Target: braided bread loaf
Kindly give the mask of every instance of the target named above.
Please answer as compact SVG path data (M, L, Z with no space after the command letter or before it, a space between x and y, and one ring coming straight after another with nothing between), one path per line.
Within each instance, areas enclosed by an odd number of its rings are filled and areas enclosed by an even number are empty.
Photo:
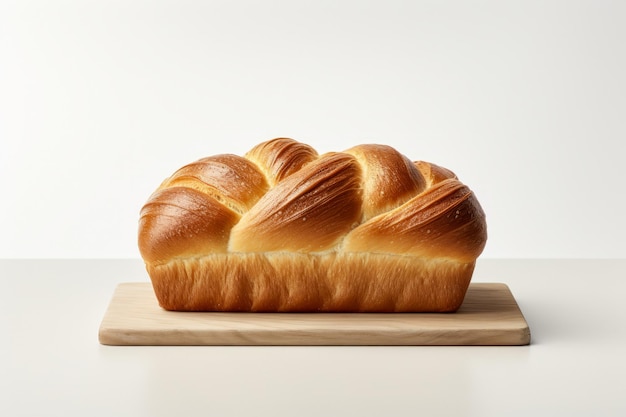
M160 305L165 309L186 311L345 312L453 312L461 305L477 259L487 239L484 213L474 195L451 171L425 162L412 162L392 148L381 145L359 145L344 152L319 155L311 146L289 139L279 138L259 144L242 157L228 154L209 157L183 167L162 183L141 210L138 243Z

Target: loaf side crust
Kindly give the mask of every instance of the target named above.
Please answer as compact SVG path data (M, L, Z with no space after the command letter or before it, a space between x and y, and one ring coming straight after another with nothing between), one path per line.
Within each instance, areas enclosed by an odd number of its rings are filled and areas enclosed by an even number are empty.
M176 311L288 312L396 312L455 312L462 303L473 273L475 262L464 263L451 259L422 259L410 256L355 252L331 252L318 254L281 252L261 253L217 253L195 258L173 259L166 263L146 265L158 302L163 309Z

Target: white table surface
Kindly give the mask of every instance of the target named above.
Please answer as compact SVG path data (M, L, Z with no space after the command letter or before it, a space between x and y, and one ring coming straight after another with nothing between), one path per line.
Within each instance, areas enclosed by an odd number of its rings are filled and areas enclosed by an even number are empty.
M0 416L243 416L247 415L276 416L514 416L519 415L626 416L626 260L479 260L473 281L508 283L529 324L532 336L531 346L514 347L120 347L100 345L96 334L117 282L148 281L140 260L0 260Z

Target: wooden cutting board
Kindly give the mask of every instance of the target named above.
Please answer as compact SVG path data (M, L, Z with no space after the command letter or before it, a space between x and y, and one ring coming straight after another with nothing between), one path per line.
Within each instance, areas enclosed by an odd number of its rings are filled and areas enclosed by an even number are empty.
M299 313L223 313L169 312L159 307L150 283L121 283L116 289L99 329L99 341L105 345L526 345L530 343L530 330L516 302L507 285L500 283L474 283L470 285L463 304L458 312L450 314L412 313L391 314Z

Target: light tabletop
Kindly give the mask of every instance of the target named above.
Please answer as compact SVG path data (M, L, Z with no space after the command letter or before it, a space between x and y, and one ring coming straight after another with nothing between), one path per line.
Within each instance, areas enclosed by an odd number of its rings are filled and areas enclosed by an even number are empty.
M314 416L327 415L390 416L439 415L472 416L560 415L577 416L626 416L626 309L622 308L626 288L626 260L503 260L479 259L473 282L504 283L510 288L530 328L532 340L529 346L104 346L98 342L98 330L117 285L126 282L149 282L140 260L0 260L0 326L2 337L0 361L0 416L170 416L209 415Z

